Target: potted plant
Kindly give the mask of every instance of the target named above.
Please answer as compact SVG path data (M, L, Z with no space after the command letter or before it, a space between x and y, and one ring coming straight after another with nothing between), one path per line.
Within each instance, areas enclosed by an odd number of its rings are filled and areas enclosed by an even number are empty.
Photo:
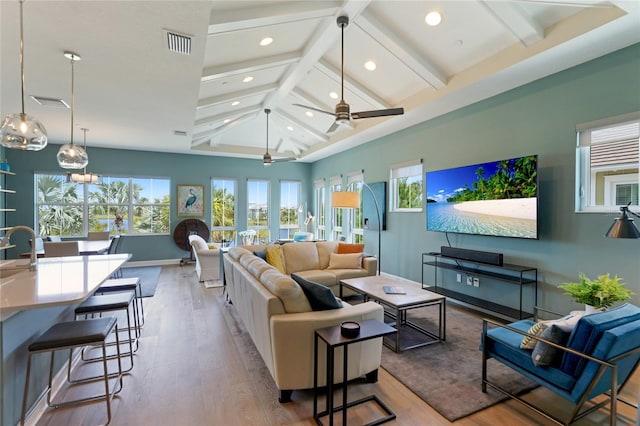
M616 275L612 278L607 274L598 276L597 279L592 280L582 273L579 274L580 282L570 282L557 286L564 290L566 294L572 297L574 301L585 304L587 313L592 309L588 307L598 310L604 310L611 306L614 302L627 300L634 293L624 287L623 280Z

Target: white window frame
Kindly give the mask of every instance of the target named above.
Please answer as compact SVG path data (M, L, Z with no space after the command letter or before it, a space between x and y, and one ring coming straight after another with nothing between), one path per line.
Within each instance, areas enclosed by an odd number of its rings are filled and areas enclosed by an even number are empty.
M424 207L424 177L422 159L414 160L392 165L390 171L390 176L389 207L389 211L396 212L421 212ZM413 178L420 181L422 190L420 197L420 207L404 208L399 207L399 181L406 178Z
M228 233L230 230L233 236L231 241L235 241L237 239L238 209L238 180L234 178L214 177L211 180L211 235L215 232ZM233 182L234 208L234 226L214 226L214 213L215 215L214 200L215 182Z
M270 239L270 221L271 211L270 207L271 193L271 181L267 179L247 179L247 230L256 230L256 236L253 242L255 244L267 243ZM250 215L251 210L250 205L252 201L250 198L250 185L253 183L266 183L267 186L266 191L266 200L265 204L266 208L266 225L249 225ZM241 240L238 244L242 244Z
M320 179L315 181L314 180L315 206L315 224L316 228L315 232L317 240L322 240L326 239L326 194L325 179Z
M353 209L347 209L349 228L349 241L353 243L362 243L364 239L363 224L361 223L355 223L355 219L359 216L362 217L362 195L364 179L364 171L360 170L360 171L353 172L347 175L347 187L350 191L359 192L360 207Z
M623 183L639 183L639 165L637 157L630 162L599 166L592 169L591 160L591 150L592 144L623 142L636 142L640 148L640 112L632 113L576 125L576 159L575 182L575 211L579 213L607 213L618 212L620 205L615 205L615 185ZM602 173L625 170L629 172L602 176L599 181L598 174ZM602 204L598 204L598 198L602 198ZM599 182L603 182L602 188L598 187Z
M301 181L293 180L280 180L280 201L278 213L278 217L279 233L278 238L292 238L293 233L300 231L301 225L301 213L300 209L302 205L301 199L302 193L302 185ZM293 184L297 185L297 203L295 207L296 217L295 224L290 224L284 227L281 221L281 217L282 209L290 206L283 206L283 184ZM287 229L287 237L282 237L282 233L284 229ZM306 211L304 214L306 215Z
M331 208L331 240L338 240L343 233L344 215L343 217L342 209L335 208ZM335 176L330 178L329 182L330 186L330 197L333 192L337 192L342 191L342 176ZM339 215L341 220L340 225L337 224L338 220L337 220Z

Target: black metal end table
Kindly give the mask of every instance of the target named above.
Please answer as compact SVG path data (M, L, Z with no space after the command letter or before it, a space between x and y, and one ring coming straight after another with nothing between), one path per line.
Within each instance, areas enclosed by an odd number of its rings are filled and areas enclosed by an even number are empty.
M382 424L397 417L375 394L347 403L348 353L348 346L351 344L382 337L395 333L396 329L378 320L365 320L360 322L360 334L354 338L346 338L341 335L341 325L325 327L315 330L314 349L314 391L313 416L317 424L322 426L321 417L329 415L329 425L333 426L333 415L338 412L343 411L343 425L347 425L347 409L366 402L373 401L379 405L387 415L366 425L370 426ZM318 413L318 343L320 339L326 344L326 376L327 390L325 411ZM343 347L343 382L342 405L334 407L333 401L334 381L335 349L339 347Z

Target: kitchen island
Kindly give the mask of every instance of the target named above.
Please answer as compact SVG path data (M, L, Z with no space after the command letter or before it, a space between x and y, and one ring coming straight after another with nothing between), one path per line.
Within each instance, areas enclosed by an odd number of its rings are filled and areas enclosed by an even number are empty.
M114 254L37 259L35 270L29 269L28 260L22 259L0 261L0 353L2 357L2 366L0 370L0 399L2 403L0 410L0 426L17 424L19 422L24 385L28 345L38 336L53 324L62 321L73 320L73 309L87 298L107 279L130 259L131 254ZM40 376L32 376L32 393L34 400L39 393L35 389L45 390L47 378L45 373ZM47 371L48 357L35 360L34 371ZM58 370L63 368L66 360L60 356L56 366ZM29 406L36 401L31 400Z

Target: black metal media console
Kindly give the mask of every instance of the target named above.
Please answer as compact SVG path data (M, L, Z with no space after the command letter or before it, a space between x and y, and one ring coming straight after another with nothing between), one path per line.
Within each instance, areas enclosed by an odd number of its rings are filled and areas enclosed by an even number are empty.
M444 256L439 253L422 253L422 288L443 295L450 298L512 318L519 319L533 317L533 309L537 304L537 268L512 264L493 265ZM508 306L462 292L456 291L444 286L445 275L441 270L440 285L438 275L439 269L452 270L467 276L484 277L511 285L517 285L519 293L519 303L517 307ZM523 290L524 286L533 286L532 304L523 307ZM424 273L425 266L430 266L434 268L434 284L425 284Z

